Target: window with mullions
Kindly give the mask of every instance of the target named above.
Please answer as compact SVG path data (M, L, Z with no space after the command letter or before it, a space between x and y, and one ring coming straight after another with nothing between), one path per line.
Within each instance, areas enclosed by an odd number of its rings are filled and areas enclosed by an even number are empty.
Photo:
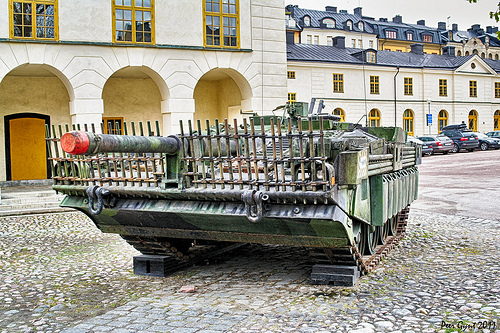
M297 100L296 97L296 93L288 93L288 104L293 105L294 105Z
M103 118L104 130L105 134L108 134L123 135L123 120L122 116L117 118Z
M447 96L447 79L439 79L439 96Z
M379 76L370 76L370 94L379 94Z
M238 0L205 0L205 46L214 47L236 48L239 47L238 10Z
M405 77L404 80L404 95L413 95L413 79L409 77Z
M495 94L495 98L500 98L500 82L495 82L495 89L494 87Z
M342 93L344 92L344 79L343 74L339 74L335 73L333 75L333 92Z
M477 97L477 81L471 80L469 83L470 97Z
M135 43L154 44L154 0L114 0L113 16L114 20L114 41L118 43Z
M57 0L42 0L38 1L11 1L11 15L12 19L10 32L11 38L33 39L56 40L58 39L57 25Z

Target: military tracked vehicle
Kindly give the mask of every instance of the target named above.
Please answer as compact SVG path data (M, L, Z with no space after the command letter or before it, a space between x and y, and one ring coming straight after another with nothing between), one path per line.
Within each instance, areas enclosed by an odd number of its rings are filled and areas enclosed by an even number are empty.
M313 261L311 281L318 284L352 285L361 274L368 273L389 250L403 237L410 203L418 197L418 166L422 148L406 141L406 132L397 127L363 127L358 124L341 122L339 117L315 112L304 103L288 105L268 116L256 116L237 122L180 123L179 135L163 137L153 133L149 122L147 131L151 136L135 135L135 127L132 122L133 135L127 135L127 123L124 135L99 134L93 129L71 131L58 127L47 128L47 144L49 148L55 190L67 194L60 206L75 208L89 216L101 231L118 234L144 255L134 258L134 270L137 274L162 276L215 254L226 251L245 243L277 244L307 248Z

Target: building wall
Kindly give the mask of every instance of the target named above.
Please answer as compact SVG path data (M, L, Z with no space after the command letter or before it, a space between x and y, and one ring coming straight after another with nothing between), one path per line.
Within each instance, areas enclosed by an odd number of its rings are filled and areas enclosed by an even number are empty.
M158 119L162 125L162 133L166 135L179 132L179 120L193 120L195 112L195 89L203 76L213 70L224 71L230 81L222 84L216 92L222 102L218 109L210 110L208 99L204 99L207 105L203 106L210 115L226 116L239 108L246 112L266 113L286 102L286 56L284 6L283 0L258 1L254 0L239 0L239 49L216 49L204 46L203 2L198 0L185 0L174 2L166 0L155 0L154 19L155 44L146 46L113 44L112 27L113 23L111 2L106 0L93 0L59 1L59 41L48 43L41 40L9 40L9 0L0 1L0 45L0 82L8 81L19 68L26 68L18 86L29 86L30 71L39 66L54 75L49 79L58 83L57 88L52 85L45 85L46 96L60 95L63 87L68 100L61 101L59 96L51 102L65 103L65 107L55 113L48 108L44 109L42 94L35 93L29 98L39 113L49 112L52 122L100 123L103 116L123 116L125 121L144 119ZM11 108L0 103L0 115L10 114ZM0 87L0 94L11 93L2 89L3 83ZM0 181L6 179L0 168ZM227 109L226 114L221 114L220 109Z
M288 91L297 93L297 101L310 102L311 98L324 99L325 105L324 112L332 113L335 108L344 109L346 122L351 122L365 124L369 110L378 109L381 114L381 126L398 126L403 127L403 112L408 109L414 111L414 135L420 135L439 132L438 123L438 114L442 109L448 112L448 124L468 123L469 112L475 109L478 113L478 131L483 132L493 131L494 112L500 109L500 98L495 98L494 89L495 82L500 82L500 75L492 73L478 57L474 58L455 71L447 70L400 68L399 73L396 68L381 66L367 66L363 68L357 65L304 62L288 62L288 70L296 72L295 79L288 79ZM333 92L333 73L339 73L344 75L344 93ZM380 94L370 94L370 79L371 75L379 77ZM404 77L413 78L413 95L404 95ZM439 79L446 79L448 84L448 97L439 96ZM469 97L469 80L477 81L478 89L478 97ZM431 126L427 126L426 118L429 111L429 106L433 121ZM324 84L318 84L319 78L324 78ZM395 77L396 79L396 104L394 89ZM476 65L474 70L470 67L473 61Z
M352 47L352 40L356 40L356 47L354 48L359 48L359 40L361 40L363 48L370 48L370 41L372 42L373 48L377 48L377 36L373 34L363 33L364 34L345 31L334 29L319 29L305 28L300 34L301 38L300 42L303 44L307 44L308 38L306 37L311 36L311 44L314 44L314 36L318 36L319 40L319 45L327 45L327 37L345 37L345 47Z

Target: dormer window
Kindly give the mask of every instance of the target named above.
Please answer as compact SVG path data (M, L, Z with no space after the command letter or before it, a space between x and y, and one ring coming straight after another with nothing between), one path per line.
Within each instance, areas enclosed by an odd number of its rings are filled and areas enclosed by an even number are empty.
M346 24L349 30L353 30L353 25L352 21L347 21Z
M407 32L406 37L407 35L407 40L413 40L413 33L411 32Z
M366 62L371 63L376 63L376 52L371 51L367 51L366 54Z
M311 21L309 16L305 16L303 19L304 23L305 26L309 26L311 25Z
M432 43L433 39L432 35L423 35L423 42L427 42Z
M326 28L335 28L335 21L333 19L329 18L325 18L324 20L323 18L323 24L324 24Z
M364 31L364 23L360 21L359 23L358 21L358 28L360 31Z
M386 31L386 38L395 39L397 38L397 34L396 31L393 31L390 30Z

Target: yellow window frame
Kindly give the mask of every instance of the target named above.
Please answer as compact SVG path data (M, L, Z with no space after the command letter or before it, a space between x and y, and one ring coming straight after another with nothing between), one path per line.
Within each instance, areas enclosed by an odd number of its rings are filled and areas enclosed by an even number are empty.
M477 81L473 80L470 80L469 83L470 97L477 97Z
M379 86L379 76L370 76L370 94L378 94L380 93Z
M337 73L333 73L333 92L339 93L343 93L344 91L344 79L343 74Z
M287 78L290 79L294 79L296 78L296 74L295 71L287 71Z
M340 117L340 121L343 122L345 122L345 113L343 109L339 108L335 108L333 112L333 115L336 115Z
M370 127L380 127L380 122L381 118L380 111L376 109L372 109L369 113L369 125ZM374 125L372 126L372 122Z
M439 131L441 131L443 127L447 126L448 124L448 114L446 110L441 110L438 115L438 116Z
M236 49L240 48L240 30L239 7L239 0L203 0L203 16L204 38L204 47L225 48ZM219 45L215 45L215 34L207 34L208 30L208 26L219 28ZM236 45L225 45L225 38L228 37L230 42L232 38L236 38ZM233 5L235 6L235 13L224 12L224 8L228 8L229 12ZM219 11L212 11L208 10L211 6L213 10L215 3L219 6ZM219 25L215 25L213 17L218 17ZM237 30L235 35L225 33L231 31L231 29ZM232 19L235 19L235 25L231 24ZM210 43L210 37L213 37L212 43ZM210 19L206 18L210 17Z
M500 82L495 82L495 98L500 98Z
M500 130L500 110L496 110L494 114L494 130L497 131L495 130Z
M290 105L294 105L297 100L296 95L296 93L288 93L288 102Z
M404 80L404 95L413 95L413 79L410 77L405 77Z
M403 116L403 128L408 134L413 136L414 134L414 114L412 110L408 109L404 111Z
M447 79L439 79L439 96L447 97Z
M146 7L135 5L135 0L130 0L130 5L119 5L115 4L120 0L112 0L112 24L113 42L120 44L141 44L150 45L155 44L155 16L154 9L155 7L154 0L150 0L151 4L151 7ZM130 32L132 37L132 41L122 40L117 40L117 14L117 10L129 10L132 12L130 20L132 24ZM137 41L137 33L141 33L137 31L136 22L138 22L136 15L140 11L145 12L150 12L151 16L151 41ZM148 32L146 30L142 30L143 39ZM125 17L122 19L119 18L119 21L127 21ZM143 16L142 22L147 22ZM124 2L128 0L123 0L119 2L126 3ZM118 30L119 31L129 31L127 30Z
M59 40L58 21L58 0L19 0L21 1L9 0L9 34L11 39L40 40L48 40L55 41ZM38 15L36 9L36 5L53 6L54 11L53 15L48 15L45 13L42 15ZM24 5L29 5L31 5L30 15L31 17L31 25L25 25L25 16L29 16L24 13ZM15 27L20 27L23 35L25 31L31 31L31 36L27 37L15 35ZM44 35L47 36L48 29L53 29L54 37L37 37L39 31L45 31ZM44 26L37 25L37 17L41 16L44 16ZM21 16L22 23L17 25L14 15ZM21 12L14 8L16 3L24 4L22 6ZM49 17L53 17L53 26L46 25Z
M102 120L103 120L104 128L104 134L114 134L123 135L124 133L123 125L124 119L123 117L103 117ZM116 124L117 125L118 123L119 127L117 128ZM111 122L111 129L109 126Z

